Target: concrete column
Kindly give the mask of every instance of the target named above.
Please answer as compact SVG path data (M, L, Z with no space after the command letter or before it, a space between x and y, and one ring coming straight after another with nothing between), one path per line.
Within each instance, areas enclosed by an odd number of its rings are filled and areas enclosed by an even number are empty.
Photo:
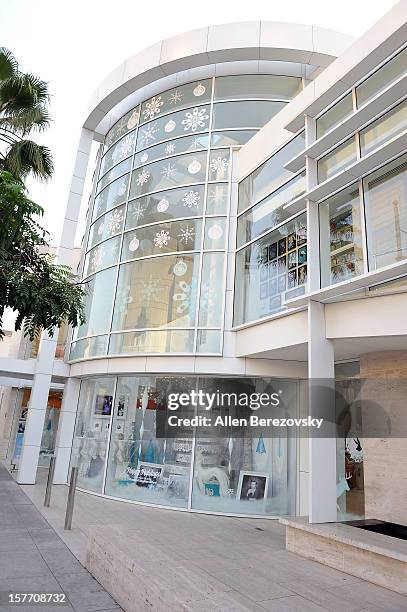
M22 451L17 479L20 484L35 484L39 454L49 392L52 376L58 333L58 329L51 334L44 330L39 349L32 389ZM61 238L56 259L56 264L71 266L77 225L93 137L93 133L86 129L82 129L66 208Z
M336 493L336 436L327 438L309 438L309 523L336 522L337 518ZM309 378L311 382L309 386L309 403L311 415L317 403L321 401L320 389L322 385L327 388L327 398L333 398L332 394L334 390L334 351L332 342L326 338L325 325L325 308L323 304L310 300L308 308L308 358Z
M65 384L61 410L58 429L55 449L56 455L56 460L53 484L65 484L68 479L68 475L71 451L72 441L74 432L80 387L80 380L75 378L69 378Z

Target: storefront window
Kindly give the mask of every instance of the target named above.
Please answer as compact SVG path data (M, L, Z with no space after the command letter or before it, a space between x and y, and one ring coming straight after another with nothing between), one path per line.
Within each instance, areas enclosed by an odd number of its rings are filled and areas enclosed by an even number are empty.
M76 337L80 338L83 336L98 334L109 331L110 319L113 300L113 291L107 291L106 287L114 287L116 272L116 268L109 268L89 278L85 286L86 294L84 301L84 308L85 322L77 328L77 332Z

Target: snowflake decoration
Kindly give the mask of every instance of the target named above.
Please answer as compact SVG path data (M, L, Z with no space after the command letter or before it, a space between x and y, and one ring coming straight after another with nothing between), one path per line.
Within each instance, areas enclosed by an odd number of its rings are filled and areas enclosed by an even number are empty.
M168 100L171 105L173 104L175 105L182 100L183 94L181 91L175 90L175 92L171 94Z
M184 196L182 199L184 208L185 207L192 208L193 206L197 208L199 204L200 196L198 191L196 191L190 190L189 192L185 192Z
M143 113L145 119L153 119L155 115L159 114L161 109L161 106L163 106L163 102L160 95L159 97L154 97L148 102L147 102L144 110Z
M143 146L147 146L157 138L155 136L159 129L155 124L149 124L147 127L141 130L141 134L140 139L142 147Z
M96 248L93 252L91 259L91 266L92 270L94 270L100 267L101 267L103 259L104 259L105 253L104 245L100 245L100 246Z
M205 121L210 117L206 113L206 108L198 109L200 108L195 108L190 112L186 112L184 121L183 119L181 123L185 126L184 129L186 131L190 129L193 132L200 128L205 128Z
M115 210L110 216L107 222L106 226L109 233L113 233L120 230L122 221L123 221L123 212L121 211Z
M156 299L160 292L161 292L161 288L159 287L159 283L158 279L154 279L150 275L148 282L143 281L141 291L142 296L148 304L152 299Z
M168 143L165 148L165 153L168 155L172 154L175 152L176 148L176 144L174 143Z
M112 154L112 160L115 162L120 160L131 154L133 150L133 135L129 135L123 138L115 149Z
M164 230L159 231L161 232L157 232L154 238L154 244L155 246L160 248L160 250L163 246L167 246L168 243L170 238L169 232Z
M167 163L169 164L163 168L162 171L162 175L166 178L168 179L174 176L176 172L176 169L175 164L171 163Z
M211 172L219 174L223 176L228 167L229 163L228 159L227 158L223 158L220 156L217 157L212 159L210 166Z
M118 123L115 129L116 133L116 135L120 135L124 133L126 130L126 123L123 117Z
M208 196L208 200L210 200L217 204L223 203L227 194L226 190L225 190L223 185L216 185L216 187L212 188L209 193Z
M144 185L149 179L151 175L150 174L148 170L144 169L138 174L136 181L136 183L140 186Z
M130 210L131 214L135 217L137 223L144 215L144 213L146 209L146 207L139 202L136 203L138 204L135 204L131 205L131 209Z
M178 236L183 243L187 246L189 242L193 242L195 237L195 230L193 226L186 225L183 229L182 227Z

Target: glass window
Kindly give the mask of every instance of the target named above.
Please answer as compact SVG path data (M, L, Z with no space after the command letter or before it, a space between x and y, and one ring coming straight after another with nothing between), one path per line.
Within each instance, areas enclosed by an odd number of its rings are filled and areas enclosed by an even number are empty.
M114 312L112 328L116 330L127 329L145 329L163 326L178 327L192 327L195 321L196 287L198 277L199 255L186 255L178 256L172 255L142 260L122 265L120 269Z
M126 230L141 225L178 218L199 216L202 214L205 189L203 185L194 185L189 188L174 189L157 193L142 197L129 203L128 206L126 222Z
M334 127L336 126L353 113L353 107L352 94L349 93L326 112L316 120L317 138L319 138Z
M357 185L353 185L330 198L320 205L319 211L320 217L320 246L321 268L321 285L325 286L339 282L363 273L363 256L359 191Z
M297 95L302 88L302 83L301 78L289 76L283 76L262 74L250 74L246 75L235 75L215 78L215 100L227 99L252 98L273 98L286 100L290 100Z
M277 190L270 196L260 202L238 218L237 223L237 246L239 247L274 227L300 211L294 206L288 205L305 192L306 188L305 179L305 173L302 173ZM301 204L302 209L305 204Z
M220 150L210 152L209 171L209 181L226 181L229 179L230 167L230 150L226 149L218 149Z
M320 183L350 166L357 159L355 138L353 137L320 159L317 164L318 176L318 180Z
M243 145L247 143L257 132L257 130L229 130L231 131L216 132L212 132L211 139L211 148L220 147L226 147Z
M285 106L285 102L260 101L243 101L219 103L214 104L212 129L245 128L261 128L275 115Z
M204 250L222 250L225 248L226 230L226 218L221 218L212 217L206 219L205 224Z
M178 221L167 223L157 224L126 233L124 236L121 259L125 260L166 253L181 251L194 251L200 249L201 237L201 220L190 219L185 221Z
M94 204L93 219L100 216L100 215L125 201L127 196L129 180L129 173L113 182L96 196Z
M373 173L364 180L364 190L368 245L369 266L371 270L395 263L405 259L407 255L407 154Z
M85 317L86 322L77 329L77 337L97 334L109 331L116 276L116 268L110 268L90 277L86 283L86 294L84 302Z
M172 113L154 120L140 127L138 131L136 150L138 152L162 141L167 141L179 136L196 135L199 133L208 131L210 123L210 103L202 106L198 106L184 110Z
M163 114L177 109L204 103L210 103L212 92L212 79L205 79L207 80L198 81L175 87L163 93L154 96L143 103L141 109L141 123L149 121Z
M114 125L108 132L105 139L105 148L108 148L115 142L125 134L133 129L137 126L139 118L140 111L140 107L135 107L137 108L131 110L118 121Z
M206 209L206 214L226 214L228 209L229 197L229 188L228 184L222 183L218 184L208 184L207 200Z
M116 497L167 506L187 508L191 464L192 438L174 439L156 438L157 412L160 408L160 394L161 388L160 379L153 377L119 377L118 382L113 417L111 438L106 479L106 494ZM188 384L195 387L195 379L188 379ZM177 386L184 388L185 382L180 381ZM177 385L177 381L174 377L172 384Z
M239 201L238 208L239 212L245 209L267 196L284 182L292 178L294 173L284 168L285 164L303 150L305 146L304 137L304 131L289 142L245 179L239 183Z
M185 330L172 329L168 330L153 330L112 334L110 337L109 354L148 353L192 353L194 342L194 330Z
M304 292L307 276L307 242L306 215L301 215L245 248L236 253L235 303L234 326L251 321L256 320L284 309L282 300L291 298Z
M357 103L358 107L362 106L390 84L406 72L407 60L407 49L405 49L390 60L356 88Z
M151 147L136 154L134 160L134 167L138 167L150 162L173 155L183 153L204 150L208 148L209 136L206 134L199 134L197 135L189 136L175 139L171 141L164 142Z
M85 358L89 358L98 356L105 355L107 351L107 345L108 335L104 336L99 336L88 338L82 339L72 342L70 352L69 360L73 360Z
M110 423L113 399L115 378L111 377L98 378L85 380L81 383L78 408L71 457L71 466L78 466L78 476L77 485L91 491L102 493L103 479L106 456L110 430Z
M186 185L205 181L207 162L207 156L206 152L200 152L196 153L173 157L168 160L159 161L133 171L130 192L130 197L137 197L147 192L160 190L181 185Z
M98 183L97 188L97 193L101 190L110 182L128 172L131 168L131 158L127 158L127 159L113 167L110 171L106 173L103 177Z
M124 206L120 206L101 217L91 226L89 236L89 247L90 247L122 231L124 219L125 208Z
M203 257L201 287L199 309L199 327L221 327L224 315L223 308L224 278L224 271L225 257L224 253L205 253Z
M220 353L221 335L221 330L198 330L197 335L197 352L202 353Z
M86 276L95 272L103 268L109 267L117 262L120 248L120 236L117 236L100 244L89 251L86 256L84 269L85 271L84 275Z
M404 101L403 103L394 108L383 116L361 131L360 136L361 154L366 155L371 151L402 132L407 128L407 105Z
M114 146L109 149L102 159L99 176L102 176L113 166L133 154L135 141L136 132L134 131L121 138Z

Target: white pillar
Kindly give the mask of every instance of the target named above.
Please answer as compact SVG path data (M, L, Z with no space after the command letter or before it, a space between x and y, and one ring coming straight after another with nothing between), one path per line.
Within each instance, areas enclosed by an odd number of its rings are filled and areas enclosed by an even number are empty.
M336 493L336 437L333 435L327 438L310 437L309 444L309 523L336 522L337 518ZM316 387L326 386L328 401L333 399L334 385L334 350L332 342L326 338L325 325L325 308L323 304L310 300L308 308L308 358L309 378L311 382L309 386L309 403L311 415L316 404L320 402L321 397ZM329 405L325 408L329 413ZM332 434L335 429L332 424Z
M52 378L53 366L58 335L58 330L54 330L54 334L50 335L44 329L39 349L30 400L24 439L17 480L21 484L35 484L43 428L48 400L48 396ZM72 266L74 243L82 196L90 155L93 136L92 132L86 129L82 129L66 208L61 238L55 263L62 265Z
M56 458L54 477L53 484L65 484L68 479L68 475L71 451L72 443L74 432L79 395L80 384L80 380L75 378L69 378L65 384L62 403L55 448Z

